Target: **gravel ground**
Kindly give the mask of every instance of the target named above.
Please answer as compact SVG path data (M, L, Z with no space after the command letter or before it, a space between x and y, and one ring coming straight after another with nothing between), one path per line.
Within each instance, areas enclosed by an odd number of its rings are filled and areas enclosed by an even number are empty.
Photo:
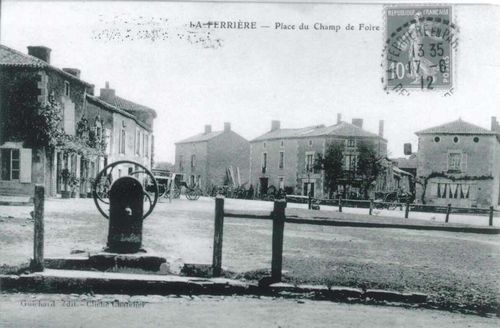
M500 236L430 231L318 226L287 224L285 228L284 249L284 261L285 279L292 282L313 283L368 288L381 288L400 291L423 292L429 294L431 302L439 306L458 310L466 309L481 313L498 311L500 271ZM144 243L146 248L164 256L171 262L210 263L212 258L214 201L207 197L194 202L183 199L160 203L153 214L144 223ZM46 256L65 256L75 249L95 251L101 249L105 245L107 234L107 221L98 214L90 199L75 200L51 200L46 203ZM245 272L255 270L265 271L270 268L272 230L270 221L226 218L224 228L223 266L234 272ZM0 264L15 266L27 261L32 255L33 224L29 218L30 207L12 207L0 206ZM226 200L227 208L238 210L270 210L273 203L252 201Z

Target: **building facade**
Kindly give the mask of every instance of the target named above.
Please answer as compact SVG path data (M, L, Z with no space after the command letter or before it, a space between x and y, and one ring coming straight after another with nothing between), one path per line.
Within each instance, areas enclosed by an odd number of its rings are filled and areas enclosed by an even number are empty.
M500 187L500 129L495 117L493 117L490 130L471 124L460 119L449 123L416 132L418 137L416 201L422 203L434 205L445 205L450 204L455 207L486 207L492 205L497 208L500 202L499 191Z
M0 195L33 195L34 185L41 184L45 186L46 194L50 196L63 195L71 191L75 195L86 196L90 190L91 180L107 162L113 161L119 158L118 147L114 147L117 125L124 121L135 130L129 133L134 137L137 129L144 135L152 136L152 120L156 114L150 114L149 120L110 104L106 104L94 96L94 85L80 79L80 70L73 68L60 69L50 64L51 49L43 46L28 47L28 55L0 44ZM140 156L144 163L152 164ZM39 133L48 129L50 133ZM152 147L152 140L148 148Z
M282 189L288 194L306 195L310 194L315 197L320 198L329 196L324 180L324 171L315 168L316 159L320 156L324 157L327 149L331 144L336 143L341 146L343 158L343 171L348 172L355 170L358 153L358 145L363 142L372 144L379 157L385 157L387 152L387 142L383 137L383 121L380 122L378 135L362 129L363 119L353 119L352 124L342 121L339 114L337 124L328 127L321 125L295 129L281 129L279 121L271 121L271 131L250 141L250 180L260 194L265 194L272 185L276 190ZM354 176L345 174L345 178L340 181L338 192L345 194L348 189L351 193L359 189L358 182Z
M190 185L195 185L200 187L204 192L209 193L213 187L224 185L227 181L227 170L230 169L233 173L236 180L243 184L248 183L249 157L249 142L243 137L231 130L231 124L226 122L222 131L212 131L211 125L206 125L204 132L175 143L176 148L175 153L175 173L180 173L184 175L184 180Z

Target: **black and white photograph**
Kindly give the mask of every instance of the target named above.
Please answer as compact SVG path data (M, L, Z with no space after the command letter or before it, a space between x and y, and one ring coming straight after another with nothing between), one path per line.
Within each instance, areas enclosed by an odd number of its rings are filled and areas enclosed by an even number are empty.
M389 1L288 0L282 1L124 0L0 0L0 327L423 327L500 327L500 3L489 1Z

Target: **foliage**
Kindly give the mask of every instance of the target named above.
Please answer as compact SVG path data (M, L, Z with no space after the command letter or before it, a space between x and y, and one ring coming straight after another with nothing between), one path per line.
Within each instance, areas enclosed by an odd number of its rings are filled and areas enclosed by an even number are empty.
M357 177L361 179L361 189L364 194L364 198L368 198L368 192L371 185L377 178L379 175L385 171L384 167L382 163L382 159L378 156L376 151L374 145L370 143L361 141L359 142L357 147L358 153L357 163L355 172Z
M339 181L343 175L343 148L341 144L337 143L330 143L327 148L324 157L320 153L315 160L314 168L324 170L324 183L329 193L330 198L335 190L336 192Z
M58 141L64 134L61 128L61 123L62 111L58 103L51 96L49 100L45 105L32 105L25 99L26 103L21 102L15 111L9 117L7 129L10 136L15 140L24 141L26 146L30 148L43 147L55 147Z
M22 91L23 83L16 92L13 92L9 100L15 110L10 113L7 127L8 135L15 141L24 141L26 147L31 148L42 148L46 147L50 151L56 148L60 149L69 154L77 154L85 156L94 155L102 155L105 148L106 142L104 136L98 140L95 136L95 132L91 131L85 118L82 118L77 124L77 132L76 136L65 134L62 127L63 110L52 94L48 98L47 104L40 105L34 97L23 97L24 93Z
M457 181L468 181L472 180L476 181L483 180L493 180L493 175L472 176L464 175L460 175L456 176L447 174L443 172L432 172L427 176L420 176L415 182L423 186L423 191L421 197L422 204L426 204L426 200L425 197L428 181L433 178L439 177L448 179L454 182Z

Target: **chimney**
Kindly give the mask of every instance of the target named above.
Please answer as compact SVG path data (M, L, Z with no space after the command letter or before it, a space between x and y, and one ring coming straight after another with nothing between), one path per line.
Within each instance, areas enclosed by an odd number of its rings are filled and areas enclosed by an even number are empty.
M362 128L363 124L363 119L355 118L352 119L352 124L360 128Z
M337 113L337 124L340 124L342 120L341 119L341 113Z
M109 86L109 82L107 81L106 81L104 90L102 87L100 90L100 98L104 100L105 101L112 101L115 96L115 90L110 88Z
M271 123L271 131L274 131L280 129L280 121L278 120L272 120Z
M212 130L211 125L205 125L204 129L204 133L207 134L212 132Z
M75 68L62 68L63 71L72 75L78 78L80 78L81 71L79 69Z
M229 122L225 122L224 125L224 132L227 132L231 130L231 124Z
M494 132L500 132L500 127L498 122L497 121L496 116L492 116L491 119L491 131Z
M46 63L50 64L50 57L51 49L47 47L43 46L28 46L28 54L46 62Z
M384 120L379 120L379 131L378 133L379 137L383 138L384 136Z

